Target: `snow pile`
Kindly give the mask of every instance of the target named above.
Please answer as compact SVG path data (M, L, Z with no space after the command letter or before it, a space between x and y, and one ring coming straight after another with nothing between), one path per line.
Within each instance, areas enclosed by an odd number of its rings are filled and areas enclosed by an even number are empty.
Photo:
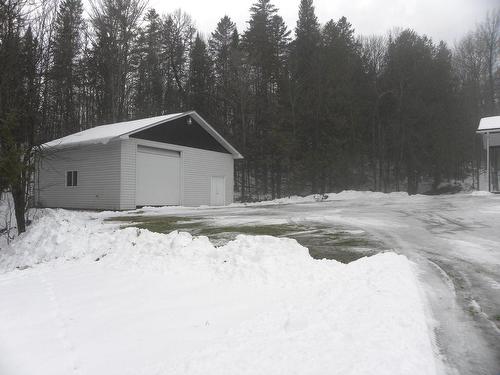
M307 203L311 203L331 201L358 200L387 199L401 198L412 199L423 196L419 195L410 196L405 192L394 192L388 193L365 191L346 190L338 193L313 194L306 196L297 196L297 195L269 200L254 202L234 203L221 207L202 206L194 207L171 206L159 207L146 206L140 208L141 213L145 213L153 215L159 215L170 214L174 212L186 212L187 209L190 213L208 209L217 209L251 207L281 205ZM133 214L132 210L130 213Z
M339 193L329 194L327 200L342 200L365 199L383 199L404 198L408 198L413 197L408 195L408 193L404 192L394 192L386 193L380 192L362 191L350 190L346 190Z
M410 196L405 192L394 192L388 193L367 191L345 190L338 193L315 194L306 196L294 196L260 202L250 203L235 203L229 206L255 206L264 205L285 204L308 203L326 201L349 200L378 199L409 198L416 196Z
M338 193L315 194L306 196L293 196L270 200L257 202L235 203L222 207L212 207L208 206L190 207L173 206L159 207L142 207L140 211L149 215L168 215L174 213L194 213L210 209L219 210L248 207L261 207L277 205L299 204L303 204L321 202L344 201L370 201L377 200L381 202L399 200L402 204L413 203L419 201L425 201L429 196L420 194L413 195L409 195L405 192L391 192L389 193L366 191L346 190ZM488 196L493 195L492 193L477 191L470 192L464 189L460 194L464 196ZM116 215L123 216L121 212ZM134 210L129 213L134 214Z
M89 213L60 210L45 209L41 214L30 226L28 231L15 239L10 246L3 250L0 256L0 270L9 270L15 268L25 268L43 262L59 258L70 259L79 258L87 254L92 254L111 248L112 234L102 223L103 222Z
M480 197L487 196L492 196L496 195L492 193L487 191L473 191L469 194L472 196L476 196Z
M312 259L305 248L294 240L264 236L240 236L223 247L214 247L206 237L193 237L186 233L173 232L167 235L131 228L122 229L102 221L104 214L78 213L61 210L46 210L45 215L34 223L29 232L17 238L0 260L0 299L2 303L0 314L0 373L7 375L28 374L144 374L326 374L437 374L438 369L420 290L412 265L406 257L390 253L381 254L345 265L334 261ZM30 267L21 271L14 268Z
M347 200L370 199L399 198L409 198L408 194L405 192L394 192L388 193L365 191L345 190L338 193L315 194L302 197L303 196L294 196L259 202L243 204L252 206L257 205L289 204L296 203L309 203L321 201ZM232 206L239 206L242 205L237 203Z
M298 203L310 203L324 201L363 200L382 199L418 199L426 196L420 194L410 195L406 192L388 192L390 193L367 191L349 190L345 190L338 193L315 194L306 196L292 196L271 200L249 203L233 203L227 207L255 206L266 205L295 204ZM480 191L472 191L471 185L466 182L456 181L453 186L458 186L461 190L461 192L477 196L482 196L491 194L491 193ZM450 186L451 185L442 183L440 187ZM156 208L150 207L153 211Z
M205 236L193 237L188 233L175 231L166 235L135 228L120 229L117 225L104 223L100 214L46 209L44 215L35 222L28 231L13 241L12 245L0 254L0 270L6 271L31 267L37 264L54 260L63 261L81 259L88 261L103 260L110 264L170 273L191 273L211 278L226 278L238 275L243 278L258 278L265 279L269 277L285 280L293 268L297 273L304 264L316 262L309 256L307 249L299 245L295 240L270 237L253 237L241 235L225 246L217 248ZM286 268L288 273L281 273Z

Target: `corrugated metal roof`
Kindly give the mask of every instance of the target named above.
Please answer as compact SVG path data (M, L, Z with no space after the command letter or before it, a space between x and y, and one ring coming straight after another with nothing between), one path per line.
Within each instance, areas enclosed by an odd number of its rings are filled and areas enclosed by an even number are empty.
M477 131L478 132L482 133L490 131L500 131L500 116L493 116L491 117L486 117L481 119Z

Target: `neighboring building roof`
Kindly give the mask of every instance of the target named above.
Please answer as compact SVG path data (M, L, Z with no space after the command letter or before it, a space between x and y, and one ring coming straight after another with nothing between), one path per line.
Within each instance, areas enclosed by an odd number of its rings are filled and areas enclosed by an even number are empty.
M45 143L42 147L57 149L67 148L92 144L106 144L112 140L128 138L131 134L174 120L181 117L189 115L196 121L226 149L238 160L244 157L232 146L211 126L199 115L194 111L187 111L189 112L178 113L159 116L143 119L122 122L94 127L71 135Z
M479 133L483 133L493 131L498 132L496 131L500 131L500 116L493 116L491 117L486 117L481 119L477 131Z

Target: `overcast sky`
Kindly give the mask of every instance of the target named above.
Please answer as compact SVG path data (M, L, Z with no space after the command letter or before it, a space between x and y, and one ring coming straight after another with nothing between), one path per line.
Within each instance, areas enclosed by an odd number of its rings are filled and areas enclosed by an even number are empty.
M322 24L331 19L337 19L344 15L352 23L358 35L383 34L394 27L410 27L420 33L428 35L437 41L442 39L452 44L484 19L487 11L499 6L499 0L314 0L316 14ZM245 29L249 14L249 9L254 0L191 0L173 1L149 0L149 6L154 8L160 13L167 13L179 8L191 15L199 30L207 36L212 32L220 18L226 14L232 18L240 31ZM296 24L299 0L276 0L272 1L279 9L279 13L285 20L289 28L293 30Z

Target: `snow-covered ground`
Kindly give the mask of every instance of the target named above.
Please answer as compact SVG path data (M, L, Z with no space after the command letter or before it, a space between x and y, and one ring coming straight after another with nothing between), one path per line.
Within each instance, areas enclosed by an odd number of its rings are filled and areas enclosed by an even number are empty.
M102 220L120 214L45 210L25 234L0 250L0 374L328 374L497 374L499 369L499 333L494 314L500 314L500 222L500 196L469 194L443 197L430 197L395 194L344 192L317 203L317 196L219 208L147 208L131 214L197 216L213 227L229 225L304 223L321 227L339 227L354 236L368 234L392 250L344 264L331 260L312 259L305 248L292 239L242 235L218 248L205 237L193 237L186 233L160 234L134 228L119 229L119 225Z
M436 324L435 335L449 374L500 374L500 196L484 192L439 196L409 196L404 193L383 194L366 192L347 191L337 194L328 194L326 201L318 202L319 196L285 198L269 202L250 204L237 204L230 208L145 208L144 215L174 215L204 217L213 225L244 224L301 224L309 228L332 228L346 232L361 233L383 244L382 249L390 249L406 256L418 266L419 278ZM305 244L321 242L324 229L318 233L319 238L300 238ZM338 258L338 249L331 247L332 258Z

